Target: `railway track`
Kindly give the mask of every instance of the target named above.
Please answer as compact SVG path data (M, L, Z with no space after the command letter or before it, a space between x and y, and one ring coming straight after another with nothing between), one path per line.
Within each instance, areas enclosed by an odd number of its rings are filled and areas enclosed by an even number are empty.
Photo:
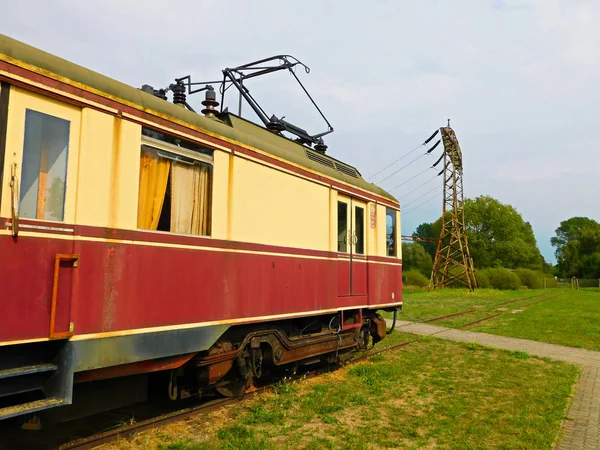
M427 319L416 322L424 324L443 320L478 312L480 310L476 308L472 308L467 310ZM487 306L494 308L530 299L539 297L546 294L542 293L535 295L493 304ZM501 315L505 314L505 312L500 312L469 323L458 326L457 328L462 328L492 319ZM523 308L557 297L562 294L557 294L557 295L535 301L521 306ZM410 325L398 326L399 329Z

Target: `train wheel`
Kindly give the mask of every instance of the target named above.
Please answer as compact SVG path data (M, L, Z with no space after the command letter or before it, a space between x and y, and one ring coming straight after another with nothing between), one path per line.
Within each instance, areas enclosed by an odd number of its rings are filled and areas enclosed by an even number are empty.
M252 381L241 378L233 369L229 374L222 379L216 386L216 390L222 395L226 397L238 397L242 396L251 385ZM229 375L233 372L234 376Z

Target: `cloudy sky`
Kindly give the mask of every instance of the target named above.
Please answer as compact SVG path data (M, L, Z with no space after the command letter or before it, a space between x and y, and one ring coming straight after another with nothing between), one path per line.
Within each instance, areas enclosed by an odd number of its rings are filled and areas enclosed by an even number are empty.
M600 3L593 0L478 0L280 1L181 0L174 2L150 0L21 0L2 10L0 32L137 87L147 83L159 87L168 85L176 77L191 74L197 81L220 78L220 70L279 53L292 54L311 68L311 74L299 74L336 130L326 141L331 155L355 165L366 178L412 149L450 118L463 150L465 196L490 195L516 207L533 226L543 255L553 262L553 250L548 241L560 221L578 214L600 220L600 150L595 136L600 127ZM281 72L248 84L266 111L318 133L326 128L290 76ZM435 220L441 214L441 196L434 190L439 177L415 190L437 172L430 170L393 191L404 205L403 232L409 235L419 223ZM386 188L392 188L426 169L438 156L436 151L429 157L421 158L381 184ZM418 150L396 165L396 169L420 154Z

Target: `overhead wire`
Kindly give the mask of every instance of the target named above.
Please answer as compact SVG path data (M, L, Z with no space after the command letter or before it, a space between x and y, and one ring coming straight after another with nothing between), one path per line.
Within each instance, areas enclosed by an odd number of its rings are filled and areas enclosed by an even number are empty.
M395 164L402 160L409 155L413 153L422 147L425 146L434 139L439 132L438 128L432 135L421 144L411 150L403 155L399 158L384 167L374 174L367 178L371 180L378 175ZM440 144L438 140L438 142L433 148ZM379 183L384 180L380 180ZM386 179L388 178L383 178Z
M392 191L406 184L424 173L431 169L433 167L427 167L426 169L410 178L399 184L388 190L391 191Z
M403 205L406 206L407 206L413 203L427 195L432 192L439 189L441 187L437 186L416 198L405 204Z
M426 151L426 152L412 160L408 163L393 172L382 179L377 182L381 183L385 181L412 164L423 157L428 155L440 144L441 140L438 140L435 145Z
M372 179L390 167L416 151L421 148L424 144L419 144L418 146L409 151L405 154L396 160L384 167L374 174L367 178Z
M438 199L438 193L435 195L414 206L408 210L404 212L402 212L403 217L404 216L409 213L432 201L433 200Z
M415 188L405 194L404 194L399 198L401 199L407 196L416 191L430 182L439 176L442 173L439 173L435 175L434 176Z

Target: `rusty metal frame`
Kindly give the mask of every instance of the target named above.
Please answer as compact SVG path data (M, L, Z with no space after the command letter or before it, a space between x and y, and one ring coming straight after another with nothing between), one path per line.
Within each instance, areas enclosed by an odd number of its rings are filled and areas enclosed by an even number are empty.
M454 130L448 126L440 129L444 146L443 194L442 226L435 256L429 288L433 289L445 287L455 282L459 282L472 291L477 287L474 267L467 241L466 226L464 210L462 154Z
M357 328L359 328L363 326L363 320L362 309L358 309L358 318L356 323L348 325L344 325L344 312L349 312L342 310L341 313L341 318L340 316L341 324L341 330L347 330Z
M64 332L55 332L56 311L57 307L58 287L60 268L60 263L63 261L72 261L72 267L77 269L79 257L79 254L56 254L54 265L53 280L52 293L50 319L49 330L49 339L62 339L71 337L74 333L72 325L68 331ZM69 322L71 325L71 313L69 307Z

